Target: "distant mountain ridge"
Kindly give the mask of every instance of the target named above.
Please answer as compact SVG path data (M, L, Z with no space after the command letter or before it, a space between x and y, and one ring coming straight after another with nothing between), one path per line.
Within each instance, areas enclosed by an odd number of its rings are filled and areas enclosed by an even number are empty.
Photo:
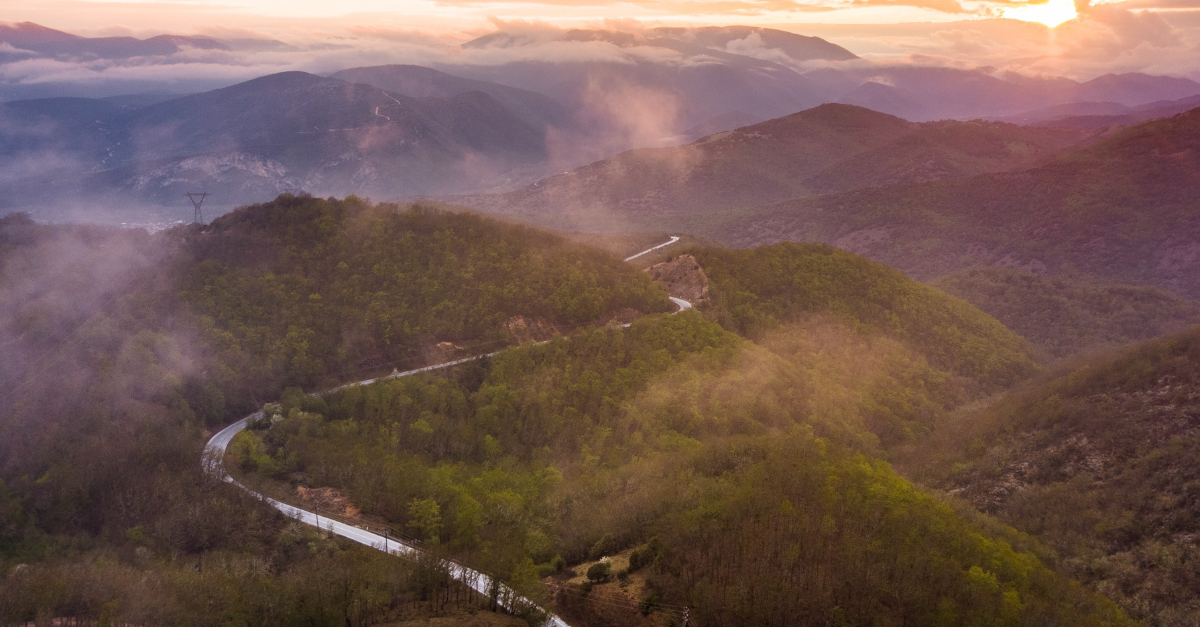
M503 180L507 173L546 161L543 131L529 126L489 95L475 90L444 98L412 98L372 86L288 71L221 89L131 109L101 100L63 99L17 102L0 106L0 113L19 129L0 136L0 156L16 164L53 156L53 165L7 181L7 202L32 195L69 197L97 188L103 195L175 203L184 191L205 187L229 203L242 203L296 189L332 194L412 195Z
M330 78L371 85L396 93L415 98L450 98L474 91L484 93L500 102L507 110L532 127L542 129L552 126L565 126L570 124L571 112L564 105L549 97L539 93L490 82L463 78L421 66L409 65L386 65L371 67L352 68L331 74Z
M828 242L886 263L918 278L931 279L972 265L1009 266L1042 273L1068 275L1095 282L1155 285L1193 299L1200 298L1200 165L1200 107L1182 114L1141 124L1093 145L1064 155L1054 161L1032 169L935 182L895 185L801 199L754 209L707 227L726 244L746 246L784 240Z
M1027 112L1003 120L1023 124L1066 128L1096 129L1114 126L1126 126L1154 119L1167 117L1188 111L1200 105L1200 94L1175 100L1162 100L1134 107L1127 106L1112 102L1079 102Z
M912 123L893 116L850 105L826 104L795 114L717 134L683 146L630 151L502 195L469 197L456 200L485 210L505 213L566 228L613 230L635 225L696 230L698 222L728 211L783 199L893 183L928 181L1024 167L1047 161L1064 149L1088 139L1089 133L1071 130L1032 129L1009 124L982 122Z
M805 36L777 29L745 26L726 26L722 27L664 27L648 29L639 32L604 30L574 29L558 31L548 31L534 35L515 35L502 30L464 43L463 48L517 47L536 42L555 41L602 41L622 47L655 46L689 49L699 48L731 53L731 43L735 49L738 41L758 45L766 49L777 49L795 61L810 61L815 60L842 61L860 58L848 50L818 37Z
M229 46L212 38L171 35L162 35L146 39L139 39L131 37L105 37L93 38L83 37L52 29L29 22L12 24L0 24L0 42L10 44L17 52L0 52L0 62L5 62L10 57L49 56L87 56L104 59L122 59L144 56L162 56L175 54L184 48L193 48L207 50L231 50Z

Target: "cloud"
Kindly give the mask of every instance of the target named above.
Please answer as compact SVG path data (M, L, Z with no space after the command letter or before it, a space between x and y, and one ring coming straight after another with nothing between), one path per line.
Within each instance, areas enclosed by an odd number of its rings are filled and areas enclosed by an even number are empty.
M861 7L904 6L929 9L945 13L956 14L961 14L969 12L956 0L850 0L850 6Z
M350 67L402 63L435 67L453 73L458 68L482 68L522 62L700 65L718 62L720 55L691 54L653 45L637 38L647 32L648 23L634 20L598 20L574 25L632 34L634 38L619 45L611 41L564 41L568 29L543 21L490 18L490 28L478 28L466 35L368 20L347 26L290 26L279 32L233 25L201 28L203 35L245 43L229 51L185 49L171 56L114 60L43 58L0 46L0 98L38 97L46 95L111 95L141 91L193 92L224 86L271 73L295 70L326 74ZM879 62L964 67L986 66L1032 74L1061 74L1084 80L1103 73L1136 71L1195 76L1200 72L1200 25L1181 22L1171 13L1129 9L1136 3L1196 3L1200 0L1132 0L1118 4L1080 4L1080 17L1053 30L1038 24L1001 19L972 19L942 23L862 25L791 25L788 30L827 37L868 58L857 65ZM878 9L903 5L962 15L1011 0L998 0L985 5L973 0L831 0L800 5L789 0L742 3L721 0L703 3L702 10L773 10L786 7ZM802 71L817 67L842 67L839 63L791 61L782 50L770 47L754 32L747 37L726 42L720 52L784 64ZM509 34L509 41L485 48L463 48L458 45L469 38L499 31ZM646 0L646 5L666 6L672 3Z

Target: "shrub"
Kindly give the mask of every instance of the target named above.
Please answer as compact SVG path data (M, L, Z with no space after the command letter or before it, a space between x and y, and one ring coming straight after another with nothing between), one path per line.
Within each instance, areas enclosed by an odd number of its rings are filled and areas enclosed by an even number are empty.
M595 582L602 582L608 580L611 570L610 562L602 561L590 566L586 574L586 575L589 580Z
M599 559L605 556L614 554L620 549L616 537L612 534L605 534L601 539L594 544L589 552L589 559L594 560Z
M659 607L661 602L661 596L658 590L653 590L639 602L638 607L639 610L645 617L656 611Z

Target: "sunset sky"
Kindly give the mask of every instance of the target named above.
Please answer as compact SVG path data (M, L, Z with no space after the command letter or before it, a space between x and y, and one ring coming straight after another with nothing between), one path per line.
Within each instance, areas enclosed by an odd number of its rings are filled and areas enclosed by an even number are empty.
M459 29L484 26L488 17L547 21L563 25L607 18L629 18L675 23L721 23L740 22L761 24L942 22L993 17L1007 17L1056 25L1076 16L1075 1L1066 0L879 0L632 0L624 2L602 2L595 0L345 0L199 0L110 2L105 0L6 0L5 18L16 21L27 20L76 28L96 28L118 22L131 28L161 28L163 24L224 25L261 25L272 20L284 20L293 24L311 20L343 22L376 19L393 24L405 23L416 28ZM1198 2L1191 0L1136 0L1139 7L1168 8L1176 10Z
M639 0L616 3L582 0L199 0L113 2L100 0L5 0L1 18L11 21L30 21L84 35L204 34L221 37L268 37L306 46L343 46L379 50L383 42L451 47L504 26L510 28L541 25L620 28L663 25L743 24L768 26L828 39L870 60L984 66L1086 78L1109 72L1140 71L1200 78L1200 0L1130 0L1107 3L1095 0L1049 0L1038 3L1019 0Z

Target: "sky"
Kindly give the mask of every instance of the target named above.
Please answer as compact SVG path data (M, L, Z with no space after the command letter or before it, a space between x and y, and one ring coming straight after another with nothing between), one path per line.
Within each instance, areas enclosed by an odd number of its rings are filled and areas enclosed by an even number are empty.
M333 24L376 19L380 24L444 31L459 31L486 27L489 18L537 20L564 26L599 19L629 18L679 24L750 23L765 25L801 22L816 23L861 23L946 22L962 19L1006 16L1056 24L1076 16L1073 0L860 0L632 0L621 2L602 2L594 0L337 0L199 0L113 2L104 0L5 0L7 19L33 21L77 29L108 26L105 21L117 21L131 28L161 28L170 23L175 29L191 25L236 25L260 27L280 26L280 19L295 27L308 20Z
M358 52L325 55L330 68L357 53L365 60L421 62L410 46L452 47L480 35L516 25L587 27L735 24L768 26L827 39L873 61L991 67L1033 74L1054 74L1083 80L1111 72L1141 71L1200 79L1200 0L628 0L622 3L593 0L131 0L1 0L0 21L29 21L83 35L116 35L199 34L228 38L274 38L308 49L353 49Z

